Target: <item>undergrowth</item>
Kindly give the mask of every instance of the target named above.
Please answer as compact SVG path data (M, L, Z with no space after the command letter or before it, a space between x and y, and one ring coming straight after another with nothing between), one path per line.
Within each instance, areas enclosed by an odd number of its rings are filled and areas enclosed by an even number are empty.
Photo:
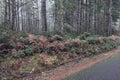
M89 34L91 33L86 33L78 35L73 34L69 33L50 33L52 34L46 33L41 33L39 36L38 34L36 35L28 33L22 32L19 33L10 31L11 30L5 31L7 30L1 30L0 28L0 61L1 65L3 65L7 68L11 68L12 71L15 71L18 73L26 69L30 71L31 73L31 69L33 70L32 72L40 70L41 71L47 69L45 68L49 68L54 67L67 62L74 59L82 57L83 58L87 56L87 57L109 51L116 48L120 45L120 37L115 35L106 37L97 35ZM7 55L10 55L5 58L3 57ZM10 65L8 64L6 64L3 62L10 63ZM4 61L1 59L5 59ZM19 70L17 71L15 70Z

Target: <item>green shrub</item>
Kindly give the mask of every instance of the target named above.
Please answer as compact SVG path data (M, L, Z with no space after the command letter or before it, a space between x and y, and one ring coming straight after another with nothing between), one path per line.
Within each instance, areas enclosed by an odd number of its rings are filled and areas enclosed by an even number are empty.
M77 48L72 48L71 51L72 54L76 53L78 50Z
M32 48L30 47L28 47L28 48L24 50L25 55L28 56L34 55L34 52Z
M15 58L22 58L27 56L31 56L35 54L33 49L30 47L26 48L25 50L23 50L20 52L12 56Z
M94 35L89 33L86 33L82 34L76 37L81 40L86 40L90 38L97 38L101 36L97 35Z
M76 37L79 38L81 40L85 40L86 39L86 35L82 34Z
M62 37L65 37L69 39L74 39L76 36L74 34L68 33L64 33L66 34Z
M106 42L110 42L110 41L107 37L103 37L103 40L106 44Z
M29 44L29 39L28 38L24 38L19 41L27 45Z
M3 35L0 35L0 43L8 43L10 41L9 36L5 35L1 34Z
M29 35L25 32L20 32L16 34L16 37L20 38L18 37L23 37L24 38L28 36Z
M15 58L22 58L26 56L24 52L23 51L18 53L12 56Z
M92 37L88 37L90 38L87 38L87 42L90 44L98 44L99 43L97 39Z

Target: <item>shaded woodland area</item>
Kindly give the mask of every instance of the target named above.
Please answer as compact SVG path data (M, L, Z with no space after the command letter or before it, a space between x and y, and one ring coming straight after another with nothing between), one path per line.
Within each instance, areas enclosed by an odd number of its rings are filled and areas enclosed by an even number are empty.
M114 22L115 22L119 19L119 15L120 7L119 9L120 0L0 0L0 20L1 26L5 27L3 28L8 28L12 30L19 31L29 32L36 33L47 32L49 33L53 32L57 32L61 33L62 32L66 32L71 33L78 34L86 32L102 35L110 35L114 33L115 32L114 25L115 27Z
M80 61L86 58L91 57L110 51L119 47L120 45L120 36L118 36L120 32L120 0L0 0L0 80L47 80L53 80L49 78L52 76L51 75L47 76L48 71L51 74L52 70L53 69L60 66L73 61L76 60ZM56 74L57 71L55 71L52 75ZM74 64L70 64L71 68ZM46 76L49 77L46 79ZM74 63L77 64L77 62Z

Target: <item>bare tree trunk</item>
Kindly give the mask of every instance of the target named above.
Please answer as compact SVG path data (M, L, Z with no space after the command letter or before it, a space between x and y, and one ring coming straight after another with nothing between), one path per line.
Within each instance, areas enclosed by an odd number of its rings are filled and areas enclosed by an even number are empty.
M108 35L111 35L112 33L111 34L112 30L112 3L113 5L112 0L111 0L107 2L110 2L108 3L109 5L109 10L108 8L109 12L109 26L108 31Z
M12 2L12 18L11 29L14 30L15 30L15 22L16 12L15 8L16 10L16 1L14 0L10 1Z
M8 7L7 0L4 0L5 8L3 9L5 9L4 22L4 27L8 28L7 24L8 24L7 16L8 14Z
M45 32L47 32L47 23L46 10L46 0L41 0L41 12L42 24L42 30Z

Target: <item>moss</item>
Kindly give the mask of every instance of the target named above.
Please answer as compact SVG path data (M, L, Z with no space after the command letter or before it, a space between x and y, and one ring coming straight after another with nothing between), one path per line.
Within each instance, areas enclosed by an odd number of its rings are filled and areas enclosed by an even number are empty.
M32 56L32 57L28 59L29 60L22 63L20 68L19 71L21 73L27 73L34 72L36 70L41 70L42 68L40 64L39 63L39 57L37 56Z
M15 62L16 60L10 57L8 57L4 62L0 62L2 63L0 64L6 68L11 68L11 67Z

